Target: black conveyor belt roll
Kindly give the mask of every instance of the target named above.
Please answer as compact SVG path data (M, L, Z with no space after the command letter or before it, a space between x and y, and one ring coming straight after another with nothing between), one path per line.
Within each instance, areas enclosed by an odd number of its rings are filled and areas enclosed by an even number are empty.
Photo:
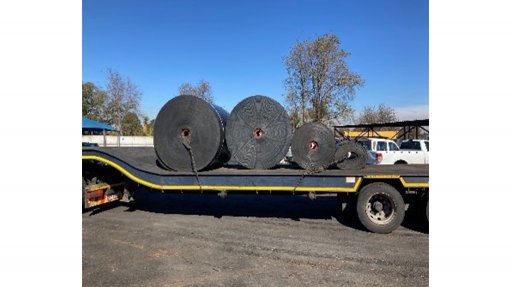
M168 168L178 171L192 171L192 163L189 151L183 142L188 141L192 151L196 170L200 170L218 167L229 160L230 156L225 141L224 126L229 115L226 111L199 98L193 96L181 95L170 100L160 110L156 118L154 126L154 145L155 151L160 162Z
M295 131L291 146L293 160L304 169L311 170L326 168L333 163L336 149L335 144L335 139L332 131L326 126L320 123L312 122L314 123L306 123Z
M246 98L236 105L231 114L226 126L226 140L229 150L234 158L242 165L248 168L255 169L268 169L278 164L285 156L290 146L292 135L292 127L286 111L278 102L266 96L257 95Z

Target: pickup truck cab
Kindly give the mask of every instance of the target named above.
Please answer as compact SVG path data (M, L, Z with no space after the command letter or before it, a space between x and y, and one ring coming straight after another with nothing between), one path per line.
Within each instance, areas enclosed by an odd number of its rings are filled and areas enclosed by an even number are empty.
M429 140L406 140L401 143L401 149L393 140L377 138L367 138L358 140L366 149L376 152L377 164L429 164Z

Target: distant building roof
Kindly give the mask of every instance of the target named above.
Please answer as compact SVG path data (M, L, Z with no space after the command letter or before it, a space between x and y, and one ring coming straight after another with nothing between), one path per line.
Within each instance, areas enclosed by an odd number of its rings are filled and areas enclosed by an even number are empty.
M339 126L334 126L334 128L365 128L386 127L393 127L414 126L429 126L429 119L422 119L424 120L419 120L403 121L384 123L362 124L347 125Z
M111 126L101 122L96 121L83 117L82 118L82 132L83 130L92 131L100 131L104 130L109 131L117 131L116 129Z

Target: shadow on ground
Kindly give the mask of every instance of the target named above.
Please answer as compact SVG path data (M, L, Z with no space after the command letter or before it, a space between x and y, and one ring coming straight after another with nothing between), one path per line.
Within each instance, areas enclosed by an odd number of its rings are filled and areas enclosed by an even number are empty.
M405 219L402 224L402 226L412 230L417 231L423 233L429 233L429 222L426 216L425 205L421 202L418 202L411 204L406 213Z
M132 212L137 210L154 213L209 216L220 218L224 216L274 218L287 218L297 221L304 219L312 219L335 220L347 227L360 230L366 230L359 222L353 209L349 209L342 212L335 196L331 194L319 195L313 201L305 195L298 195L294 196L288 195L266 195L244 194L229 195L224 199L213 193L197 194L189 194L161 193L144 189L136 192L134 201L109 204L103 207L99 207L88 211L90 216L109 210L120 205L126 207L125 212ZM402 226L417 232L428 233L428 222L420 216L416 209L412 208L408 211Z

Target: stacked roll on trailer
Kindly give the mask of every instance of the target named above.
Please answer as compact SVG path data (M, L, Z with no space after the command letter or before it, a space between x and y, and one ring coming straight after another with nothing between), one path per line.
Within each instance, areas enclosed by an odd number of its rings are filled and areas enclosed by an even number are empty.
M238 103L232 111L226 126L226 139L227 145L233 157L242 165L247 168L254 169L266 169L271 168L278 164L285 156L290 146L292 135L292 127L286 111L278 102L266 96L256 95L247 98Z
M365 150L356 143L342 144L336 152L336 143L332 131L326 126L318 122L307 123L298 128L293 135L290 120L285 109L276 101L268 97L259 95L249 97L238 103L230 114L220 107L209 103L198 97L182 95L170 100L163 106L156 117L154 129L154 146L160 165L166 168L178 171L198 171L220 167L232 157L241 165L250 169L268 169L277 165L285 156L291 145L294 162L307 171L320 171L326 169L334 163L341 169L361 169L365 164Z
M296 130L292 140L291 149L293 156L293 160L301 167L307 170L314 171L325 169L331 165L334 161L334 156L336 149L335 139L331 130L323 124L315 122L311 122L303 125Z
M340 144L337 148L335 155L335 161L337 168L344 170L349 169L357 170L362 169L366 166L367 158L367 150L360 144L355 141L347 141Z
M225 142L225 124L230 114L220 107L209 103L197 97L193 96L182 95L169 100L161 109L156 118L154 128L154 145L157 156L162 165L167 168L179 171L191 171L195 168L196 171L220 167L230 159L230 155Z

